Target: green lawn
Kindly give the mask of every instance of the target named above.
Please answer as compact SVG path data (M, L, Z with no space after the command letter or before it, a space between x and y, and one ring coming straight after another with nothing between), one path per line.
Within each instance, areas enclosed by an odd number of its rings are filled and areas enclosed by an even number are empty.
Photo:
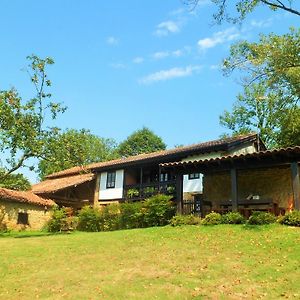
M98 233L75 233L68 235L33 236L23 235L11 237L0 237L0 299L259 299L276 299L281 298L300 299L300 228L287 227L278 225L251 228L237 225L222 225L212 227L194 226L154 228Z

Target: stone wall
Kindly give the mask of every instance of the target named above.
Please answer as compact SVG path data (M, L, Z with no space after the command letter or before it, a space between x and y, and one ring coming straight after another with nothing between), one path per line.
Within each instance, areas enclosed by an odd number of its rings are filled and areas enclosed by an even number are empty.
M19 229L40 230L46 223L50 219L51 215L51 208L48 207L46 211L45 207L37 205L25 203L6 201L0 200L0 206L1 210L4 210L5 214L4 221L9 229L13 229L17 230ZM29 225L26 226L18 224L17 225L18 215L19 212L23 212L28 214L28 221Z
M255 169L243 170L238 171L238 176L237 180L238 184L238 199L245 199L250 195L259 195L261 199L273 199L273 202L278 204L278 207L286 209L293 200L291 173L289 166L282 168ZM214 207L218 207L220 202L231 199L231 186L230 171L220 173L208 174L204 174L203 186L204 188L203 192L205 201L206 200L212 201Z

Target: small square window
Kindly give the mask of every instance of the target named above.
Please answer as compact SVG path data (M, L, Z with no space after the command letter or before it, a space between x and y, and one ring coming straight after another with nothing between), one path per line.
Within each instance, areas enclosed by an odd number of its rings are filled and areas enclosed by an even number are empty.
M160 182L165 182L169 180L169 174L167 173L161 173L160 176Z
M200 178L200 173L192 173L188 175L188 178L189 180L198 179Z
M19 211L18 216L17 224L28 225L29 225L28 218L28 213L20 212Z
M106 188L115 188L116 174L115 170L114 172L109 172L107 173L107 177Z

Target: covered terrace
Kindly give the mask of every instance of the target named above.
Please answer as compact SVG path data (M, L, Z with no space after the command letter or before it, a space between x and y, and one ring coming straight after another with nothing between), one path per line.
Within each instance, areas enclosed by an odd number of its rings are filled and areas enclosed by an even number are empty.
M195 203L195 211L201 213L202 216L211 211L215 211L221 213L229 211L239 211L247 217L254 210L261 210L273 212L278 215L293 209L300 210L300 188L299 173L300 147L289 148L261 151L249 154L245 154L229 156L224 156L219 158L191 161L165 163L160 165L163 171L171 171L176 174L176 200L178 213L185 213L183 197L183 174L199 173L203 173L203 194L199 203Z

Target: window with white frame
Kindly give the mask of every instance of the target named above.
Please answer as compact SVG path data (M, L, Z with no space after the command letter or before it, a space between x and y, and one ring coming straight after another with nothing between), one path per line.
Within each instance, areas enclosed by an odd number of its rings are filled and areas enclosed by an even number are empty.
M116 171L112 171L114 172L107 172L107 175L106 188L115 188L116 176Z

